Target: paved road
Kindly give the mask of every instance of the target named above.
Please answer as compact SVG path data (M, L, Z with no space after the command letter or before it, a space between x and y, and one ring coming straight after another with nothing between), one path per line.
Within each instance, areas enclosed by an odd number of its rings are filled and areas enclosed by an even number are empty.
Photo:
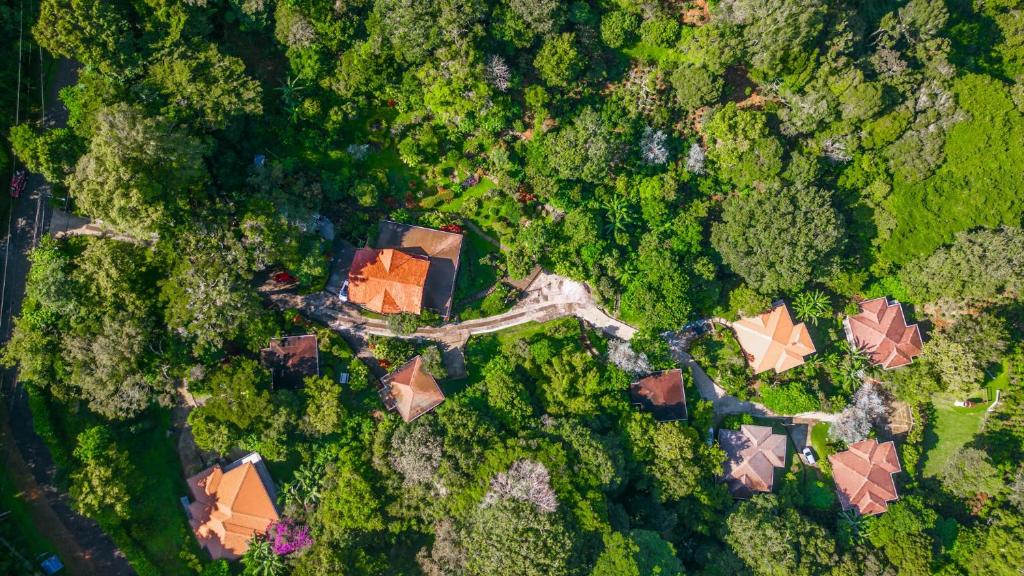
M0 412L0 453L7 471L18 490L22 493L38 530L58 551L70 574L86 576L115 576L130 575L134 572L110 539L95 522L75 513L70 506L67 495L55 486L56 467L44 442L34 431L26 392L17 383L17 370L3 370L3 408ZM38 175L31 175L25 193L12 204L12 225L3 298L4 306L0 314L0 339L4 342L10 337L11 320L20 310L29 268L28 252L49 225L51 212L47 198L50 191L49 185ZM77 67L72 61L60 60L47 97L47 119L50 126L65 126L68 112L57 98L58 89L76 83Z

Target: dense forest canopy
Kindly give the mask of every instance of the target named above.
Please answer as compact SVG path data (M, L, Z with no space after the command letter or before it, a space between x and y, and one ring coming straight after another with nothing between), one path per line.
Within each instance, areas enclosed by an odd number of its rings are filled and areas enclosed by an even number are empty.
M101 223L119 238L44 237L34 250L22 309L2 356L28 388L37 431L48 442L76 510L98 520L140 574L663 575L1007 575L1024 571L1024 400L1020 384L1024 368L1024 1L1015 0L47 0L0 3L0 32L15 39L21 19L29 46L45 49L50 71L66 58L78 64L76 82L60 90L68 122L42 125L30 107L15 121L9 95L0 95L0 127L11 147L0 152L0 168L24 167L45 177L75 213ZM374 337L367 347L384 366L397 367L419 353L448 396L435 412L409 423L382 410L372 373L340 335L293 310L269 306L260 286L283 271L299 296L324 291L339 246L373 243L381 220L467 230L455 296L460 319L498 315L515 301L514 282L541 268L585 284L603 310L638 330L628 345L569 318L471 339L465 349L468 378L446 380L440 351L432 342ZM722 329L691 344L691 355L727 393L783 414L828 412L839 417L813 447L830 452L879 433L880 404L903 406L915 424L899 437L900 500L870 519L840 511L826 460L810 469L792 451L773 492L737 502L719 481L724 455L708 430L754 423L750 416L716 414L685 369L688 419L661 424L631 404L625 392L636 376L679 366L662 334L698 319L758 315L781 298L810 329L817 353L793 371L755 376L732 332ZM199 448L217 456L256 450L269 462L298 551L279 555L279 542L257 538L240 563L210 562L193 538L177 500L187 490L166 429L183 390L202 399L186 423ZM923 352L911 365L884 372L846 343L841 320L867 298L896 298L924 333ZM278 387L258 356L271 337L316 332L321 372L296 389ZM443 320L433 313L391 317L389 327L402 336ZM952 405L997 389L1002 396L991 412ZM2 79L13 86L19 50L5 41Z

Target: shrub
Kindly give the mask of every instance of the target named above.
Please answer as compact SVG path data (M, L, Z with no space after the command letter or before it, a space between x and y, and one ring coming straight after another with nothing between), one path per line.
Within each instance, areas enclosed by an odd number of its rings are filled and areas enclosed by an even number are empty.
M761 403L774 412L788 415L819 410L821 406L819 400L808 392L803 384L794 381L774 386L766 386L760 389Z
M387 320L388 328L397 334L402 335L407 335L415 333L419 327L420 321L416 315L408 313L399 313L401 314L390 315Z

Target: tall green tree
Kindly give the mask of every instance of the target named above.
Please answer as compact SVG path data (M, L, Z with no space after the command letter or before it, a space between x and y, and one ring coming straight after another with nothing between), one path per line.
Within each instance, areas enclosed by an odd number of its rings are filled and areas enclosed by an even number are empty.
M752 193L732 196L724 202L721 222L713 224L711 240L726 264L752 287L765 294L799 291L810 279L828 274L831 258L842 245L843 227L828 192L808 187L793 187L776 191Z

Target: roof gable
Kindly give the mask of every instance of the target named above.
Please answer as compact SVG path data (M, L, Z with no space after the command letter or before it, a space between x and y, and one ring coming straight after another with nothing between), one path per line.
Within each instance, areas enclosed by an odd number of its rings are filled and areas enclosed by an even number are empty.
M190 524L201 546L205 547L214 559L236 559L245 553L250 539L256 534L265 532L270 524L279 519L272 495L272 488L268 487L269 477L258 454L252 453L224 469L216 465L186 480L194 500L188 507Z
M804 363L804 357L816 352L805 323L794 323L787 307L783 303L779 303L770 310L756 317L742 318L733 323L732 327L753 371L757 374L772 369L779 373L800 365Z

